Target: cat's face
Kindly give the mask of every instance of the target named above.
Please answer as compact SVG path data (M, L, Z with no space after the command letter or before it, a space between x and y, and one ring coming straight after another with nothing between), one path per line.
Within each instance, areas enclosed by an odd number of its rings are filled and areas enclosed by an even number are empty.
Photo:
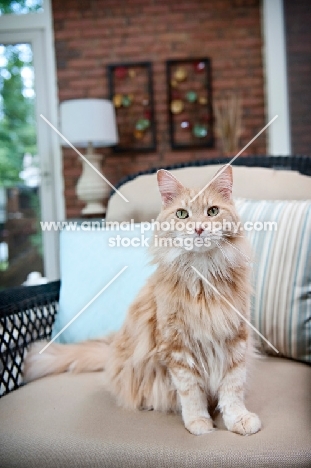
M186 188L168 171L162 170L158 171L158 183L162 201L162 209L157 219L158 223L155 232L156 240L160 247L176 249L175 253L184 251L195 252L205 252L226 245L231 237L238 235L237 226L239 219L232 200L232 173L231 166L227 166L204 191L195 198L199 190Z

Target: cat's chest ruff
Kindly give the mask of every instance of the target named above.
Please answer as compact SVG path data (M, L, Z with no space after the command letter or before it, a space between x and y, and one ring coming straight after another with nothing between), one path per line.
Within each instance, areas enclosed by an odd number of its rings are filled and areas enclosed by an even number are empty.
M208 301L217 294L221 295L222 284L223 285L229 284L232 279L232 270L225 265L216 265L207 260L191 265L190 275L184 275L184 278L181 277L180 285L188 290L191 299L195 301L200 300L204 300Z
M239 330L241 323L241 317L234 311L232 306L228 302L223 294L213 288L204 286L206 284L202 284L197 294L189 297L189 301L180 301L177 314L179 322L184 328L185 332L190 334L195 340L208 344L215 341L222 342L232 338Z
M217 278L207 274L202 278L196 274L196 276L187 281L184 285L189 302L191 302L193 307L197 306L203 308L208 309L211 305L213 303L221 302L222 295L222 290L229 285L228 278L220 277Z

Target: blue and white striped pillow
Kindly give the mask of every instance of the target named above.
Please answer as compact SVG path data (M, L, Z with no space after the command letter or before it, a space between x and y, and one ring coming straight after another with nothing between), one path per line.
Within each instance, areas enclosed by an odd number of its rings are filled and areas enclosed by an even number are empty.
M301 361L311 363L311 201L291 201L287 200L271 201L236 199L236 206L243 222L258 222L276 221L278 230L266 231L258 231L254 230L245 232L253 247L255 258L253 273L254 294L252 302L252 323L277 349L281 355ZM272 349L262 340L263 349L270 353Z

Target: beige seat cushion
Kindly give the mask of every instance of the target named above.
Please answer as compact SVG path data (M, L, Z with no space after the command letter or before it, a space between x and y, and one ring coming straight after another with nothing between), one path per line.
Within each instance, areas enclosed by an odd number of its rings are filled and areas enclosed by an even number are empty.
M279 199L289 199L298 200L311 198L311 177L305 176L293 171L280 170L276 170L265 168L253 168L237 166L233 167L234 185L234 197L274 200ZM129 204L125 201L116 193L110 198L107 211L106 221L129 221L133 218L135 222L149 221L156 218L160 210L161 205L159 192L157 187L156 178L156 174L146 174L128 182L120 188L120 192L129 200ZM210 181L216 172L222 166L218 165L212 165L200 167L190 167L177 169L170 171L185 185L191 187L197 187L202 188Z
M253 467L311 467L311 449L310 390L311 368L306 365L283 359L270 357L256 361L249 380L249 396L247 400L249 409L258 413L264 426L261 432L250 437L244 437L228 432L218 419L218 430L210 434L197 437L190 434L184 429L180 415L168 415L155 412L133 412L118 408L113 398L102 389L102 377L101 373L76 375L67 374L48 378L32 383L0 399L0 467L16 467L54 467L101 467L134 468L159 467L163 468L224 467L248 468Z

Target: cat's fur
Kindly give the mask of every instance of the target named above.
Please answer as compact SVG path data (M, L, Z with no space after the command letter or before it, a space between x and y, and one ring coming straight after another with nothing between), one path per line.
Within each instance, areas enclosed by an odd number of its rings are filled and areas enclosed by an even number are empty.
M164 411L181 411L185 427L193 434L199 435L213 430L213 422L208 411L209 406L217 404L228 430L244 435L256 433L261 427L259 417L245 409L244 400L247 362L250 351L250 336L247 324L225 300L229 301L245 318L249 319L250 276L248 259L250 254L247 242L239 233L221 231L217 239L211 231L203 230L200 235L215 240L210 247L201 247L188 251L181 247L151 247L157 269L147 282L130 308L122 328L114 334L104 339L69 345L51 344L41 355L37 354L43 347L42 343L34 344L27 355L25 365L25 380L30 381L46 375L69 371L80 372L104 370L108 388L116 397L119 404L132 409L152 409ZM165 170L158 171L158 182L163 204L158 221L169 221L176 218L176 210L186 207L191 217L180 221L203 222L207 220L206 207L217 206L220 212L212 220L239 221L232 199L232 166L228 166L195 200L190 202L198 191L186 188ZM176 231L158 232L159 237L199 237L195 229L192 234ZM218 290L219 294L200 278L193 266Z

